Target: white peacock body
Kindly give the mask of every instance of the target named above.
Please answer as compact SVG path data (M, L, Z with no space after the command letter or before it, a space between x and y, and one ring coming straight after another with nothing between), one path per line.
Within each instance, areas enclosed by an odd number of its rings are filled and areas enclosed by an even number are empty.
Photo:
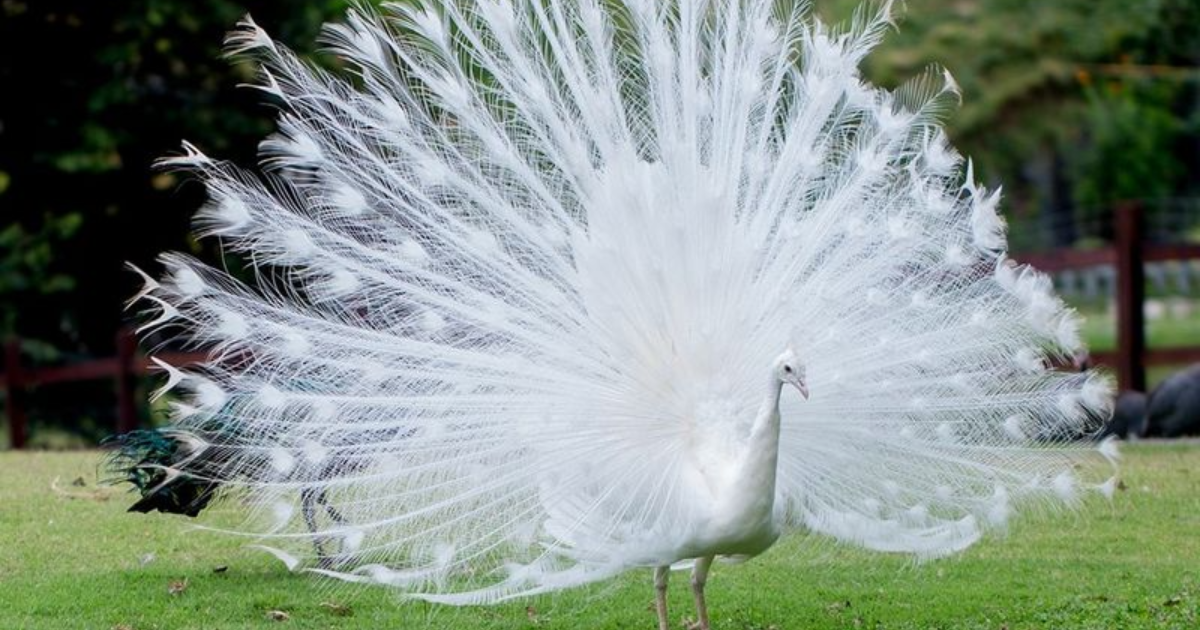
M254 263L258 281L249 286L183 255L164 255L165 275L137 296L153 306L146 329L171 332L213 353L206 367L184 371L170 366L167 387L179 395L171 430L188 445L170 471L249 493L255 516L245 530L289 565L344 579L394 586L415 597L451 603L484 603L602 580L631 568L677 565L707 556L752 556L789 531L809 530L873 549L934 557L964 549L1023 505L1113 486L1084 476L1095 447L1073 443L1109 405L1108 384L1096 375L1053 371L1050 363L1080 350L1075 321L1043 276L1008 260L997 195L976 185L970 168L949 145L939 120L959 99L954 82L935 69L893 92L866 85L856 67L889 26L889 7L865 10L844 30L829 29L800 7L737 1L487 0L390 5L381 16L354 10L327 38L351 71L336 77L300 61L247 18L229 39L230 51L262 62L262 91L282 107L278 134L264 142L262 176L208 158L192 147L166 165L191 169L206 184L211 203L198 215L199 230ZM811 399L780 390L772 365L782 353L799 358ZM778 399L774 441L754 428L770 421L771 389Z

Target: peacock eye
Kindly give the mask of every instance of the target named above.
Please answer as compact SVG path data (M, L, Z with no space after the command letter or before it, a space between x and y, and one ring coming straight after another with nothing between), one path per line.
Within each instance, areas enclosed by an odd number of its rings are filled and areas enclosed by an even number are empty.
M783 370L787 373L791 373L793 372L793 368L789 365L785 365Z

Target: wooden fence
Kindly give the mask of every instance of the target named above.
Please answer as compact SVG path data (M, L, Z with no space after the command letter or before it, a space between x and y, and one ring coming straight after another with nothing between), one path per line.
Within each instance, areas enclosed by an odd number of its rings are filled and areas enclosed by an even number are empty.
M1147 365L1164 365L1200 362L1200 346L1154 349L1147 349L1144 309L1145 295L1145 263L1200 260L1200 245L1147 243L1144 238L1144 213L1141 205L1129 204L1116 207L1113 244L1107 247L1086 250L1064 249L1016 256L1019 260L1047 273L1109 265L1116 269L1117 350L1113 352L1092 352L1090 358L1092 363L1113 368L1117 371L1119 389L1142 391L1146 389L1145 369Z
M1016 256L1020 260L1048 273L1110 265L1116 268L1118 343L1117 352L1094 352L1090 358L1092 363L1116 368L1120 389L1145 391L1145 365L1190 363L1200 361L1200 346L1150 350L1146 347L1144 312L1145 262L1200 259L1200 245L1156 244L1143 242L1143 211L1138 205L1125 205L1116 210L1115 241L1110 247L1087 250L1064 249ZM27 444L28 430L24 402L27 389L35 386L98 379L111 379L115 382L117 407L116 432L125 432L138 427L139 402L136 398L137 379L146 374L153 362L138 353L136 340L128 330L117 334L117 356L61 366L27 369L23 366L20 339L10 339L5 347L4 372L0 378L6 390L6 411L10 426L10 442L13 448L22 448ZM205 353L165 353L157 356L173 366L203 362Z
M9 424L10 446L16 449L24 448L28 440L28 428L25 401L28 388L42 385L102 379L113 379L116 389L117 413L116 432L121 433L136 429L139 423L139 402L137 398L137 380L148 372L153 365L150 359L138 353L136 339L130 330L121 330L116 339L117 356L60 366L27 369L23 364L20 339L10 339L5 346L4 372L1 378L6 391L5 409ZM184 365L202 362L206 357L206 353L191 353L178 352L158 354L158 358L172 365Z

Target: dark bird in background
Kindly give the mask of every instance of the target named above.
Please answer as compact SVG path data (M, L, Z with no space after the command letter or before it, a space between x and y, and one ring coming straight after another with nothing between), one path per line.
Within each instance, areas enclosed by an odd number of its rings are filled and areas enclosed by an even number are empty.
M1142 434L1147 437L1176 437L1186 435L1200 435L1200 364L1195 364L1184 370L1175 373L1158 386L1150 395L1147 404L1145 429Z

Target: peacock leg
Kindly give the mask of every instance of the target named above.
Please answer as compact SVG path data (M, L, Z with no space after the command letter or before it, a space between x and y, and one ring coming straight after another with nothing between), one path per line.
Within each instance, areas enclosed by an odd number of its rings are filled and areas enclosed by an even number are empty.
M316 497L316 501L325 508L327 514L332 521L339 525L345 524L346 520L329 501L326 488L320 488ZM331 478L336 478L338 473L337 469L332 466L327 466L322 471L322 478L328 479Z
M696 610L698 618L698 630L710 630L710 626L707 609L704 597L704 588L713 557L696 558L693 568L691 580Z
M331 568L327 566L328 560L324 550L324 537L316 535L319 530L316 520L315 500L312 488L303 488L300 492L302 512L306 525L313 535L312 542L315 549L320 568Z
M328 502L328 498L326 492L322 489L320 496L320 501L324 506L329 517L336 523L340 525L345 524L347 521L333 505Z
M656 608L659 630L669 630L669 624L667 614L667 589L669 573L669 566L660 566L654 568L654 583L656 594Z
M329 518L337 525L343 525L348 521L339 513L329 501L326 490L321 488L317 493L315 501L324 507ZM319 559L324 568L331 568L335 560L327 555L322 555ZM345 549L345 542L339 543L338 554L344 553Z

